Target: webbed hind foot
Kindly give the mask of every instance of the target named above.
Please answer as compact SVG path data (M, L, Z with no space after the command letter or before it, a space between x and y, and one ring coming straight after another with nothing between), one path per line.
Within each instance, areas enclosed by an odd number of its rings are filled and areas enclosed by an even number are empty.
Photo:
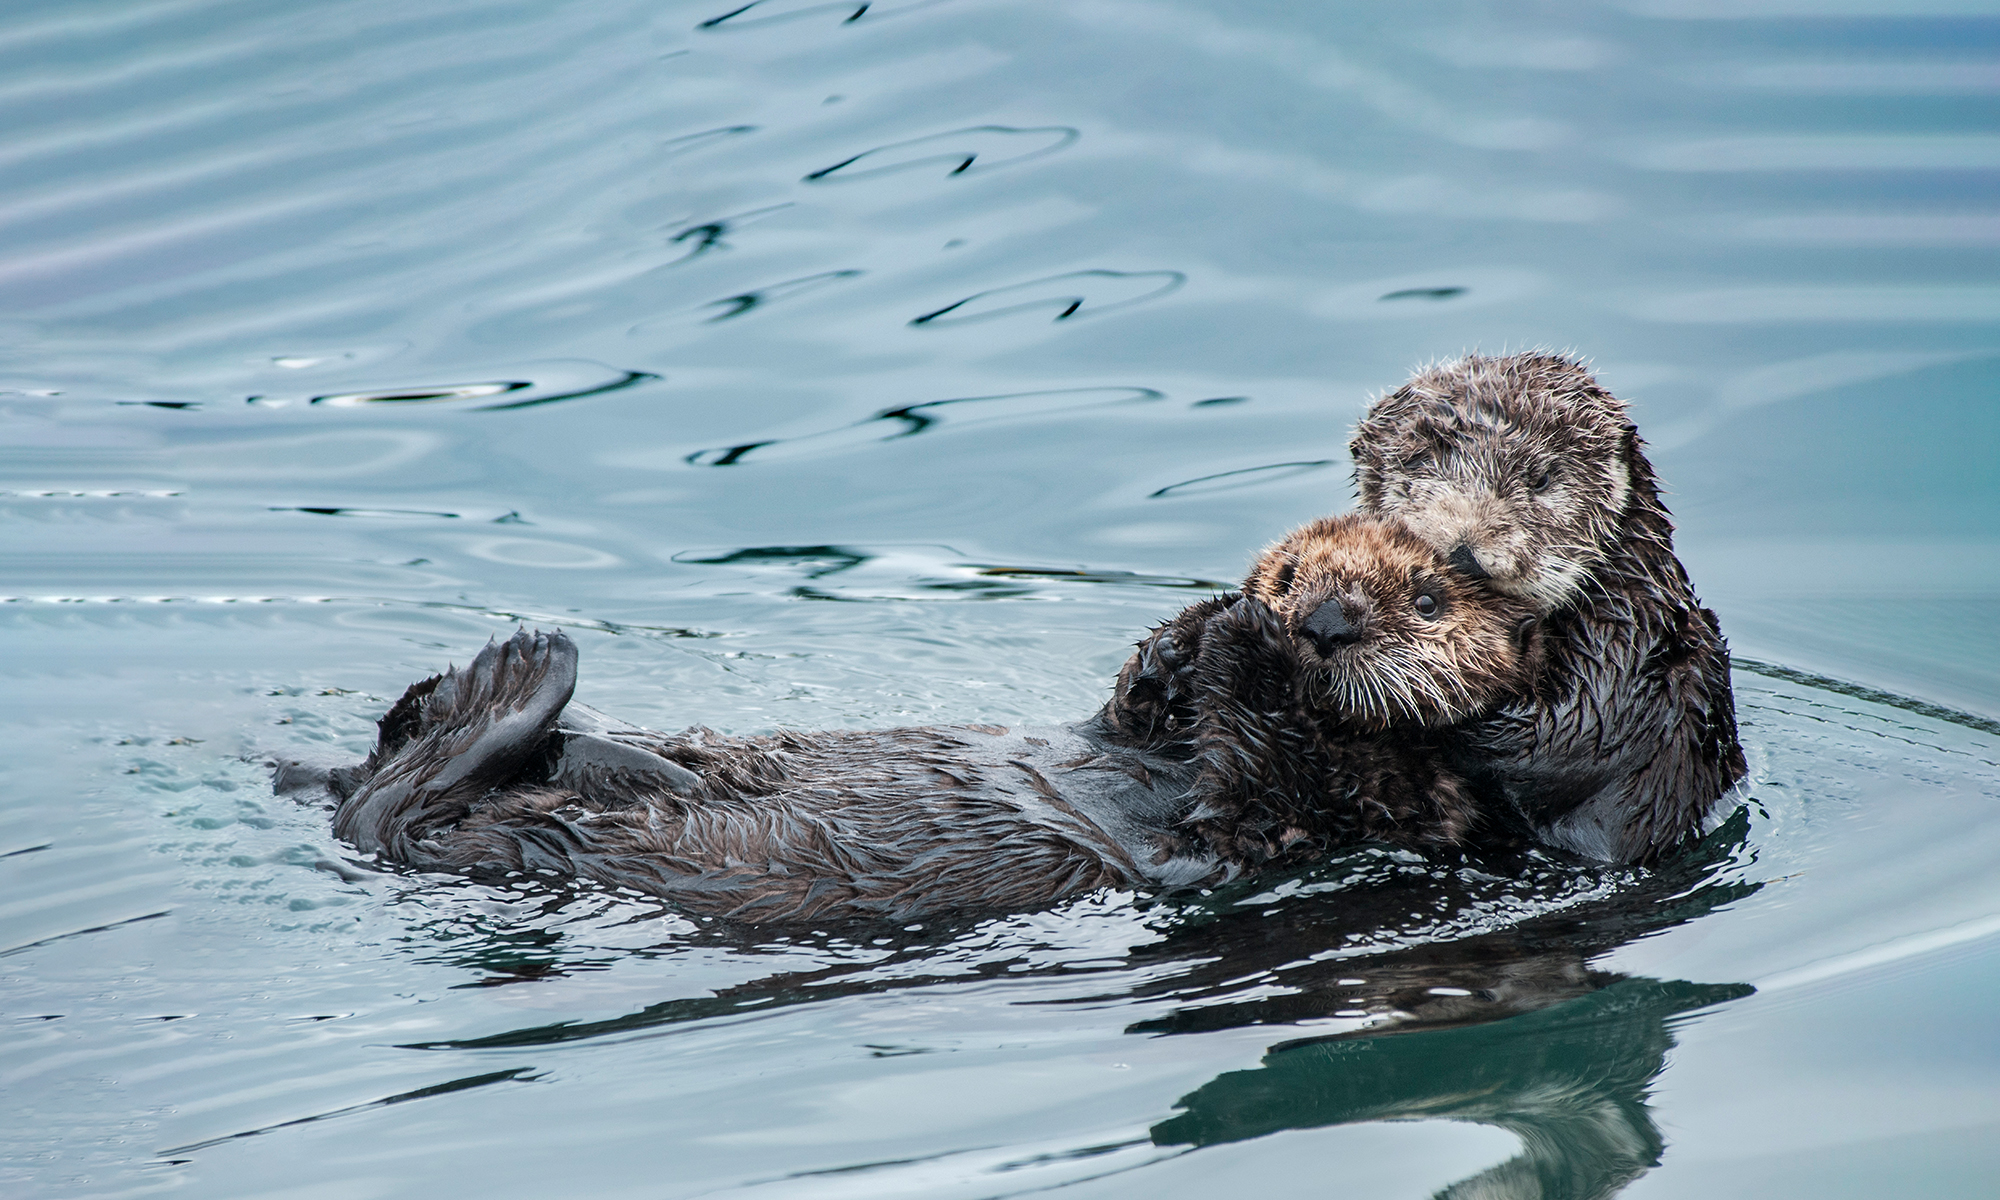
M335 818L335 832L367 851L390 849L402 857L425 832L462 815L469 803L487 789L509 783L538 755L575 687L578 656L574 643L560 631L544 634L521 630L504 642L490 641L470 664L414 686L381 722L382 736L369 762L373 777L342 804Z

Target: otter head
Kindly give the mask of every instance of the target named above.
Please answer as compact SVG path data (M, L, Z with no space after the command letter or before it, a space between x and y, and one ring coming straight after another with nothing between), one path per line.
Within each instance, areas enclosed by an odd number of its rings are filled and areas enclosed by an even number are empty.
M1292 533L1260 555L1244 584L1243 593L1270 607L1294 639L1310 674L1314 700L1368 727L1381 728L1397 721L1440 726L1479 712L1526 685L1528 652L1538 621L1533 603L1493 591L1453 570L1443 555L1398 522L1368 514L1316 520Z
M1579 362L1555 354L1533 353L1498 358L1473 355L1424 370L1373 405L1350 442L1362 508L1397 516L1462 571L1507 594L1530 599L1544 614L1570 605L1626 534L1626 519L1636 497L1651 497L1651 475L1623 402L1604 390Z

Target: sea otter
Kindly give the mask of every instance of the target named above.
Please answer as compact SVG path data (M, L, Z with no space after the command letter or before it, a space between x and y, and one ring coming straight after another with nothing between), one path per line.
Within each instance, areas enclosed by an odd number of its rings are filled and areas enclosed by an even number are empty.
M422 868L480 872L545 871L661 894L688 910L753 922L847 916L901 919L942 909L1027 909L1103 887L1166 888L1216 884L1268 864L1304 861L1336 845L1374 838L1422 848L1460 843L1475 816L1469 791L1433 749L1438 730L1525 686L1536 636L1533 605L1462 578L1426 543L1391 519L1353 516L1311 523L1263 553L1239 594L1210 600L1175 619L1188 655L1163 701L1175 723L1134 736L1143 689L1127 685L1124 706L1063 727L1011 730L984 725L730 737L699 728L672 736L618 723L571 702L578 651L563 633L520 633L484 648L469 666L414 684L380 721L378 743L364 764L333 776L335 832L369 854Z
M1736 729L1727 650L1715 614L1700 605L1672 545L1673 526L1627 407L1573 357L1534 351L1505 357L1471 355L1421 371L1372 406L1351 439L1355 481L1363 510L1396 516L1463 572L1534 604L1544 619L1541 657L1530 687L1488 716L1453 733L1456 760L1501 813L1538 840L1605 862L1648 862L1698 829L1716 802L1746 771Z

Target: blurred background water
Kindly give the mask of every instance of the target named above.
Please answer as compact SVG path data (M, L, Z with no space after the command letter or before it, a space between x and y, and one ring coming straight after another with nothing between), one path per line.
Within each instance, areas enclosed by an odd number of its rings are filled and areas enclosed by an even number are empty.
M13 0L0 14L0 1019L0 1187L31 1196L1002 1196L1063 1187L1067 1195L1983 1195L2000 1157L2000 875L2000 283L2000 20L1975 0L1643 0L1514 4L937 0L664 2ZM1433 357L1538 346L1576 349L1632 404L1679 519L1681 555L1731 638L1753 782L1747 804L1686 861L1649 875L1524 862L1503 877L1370 850L1252 889L1162 905L1111 895L1020 918L877 932L722 930L613 893L365 874L346 863L321 811L272 797L261 753L363 753L388 699L519 621L571 630L585 654L580 699L662 729L1054 721L1087 714L1143 628L1238 575L1256 548L1302 519L1349 506L1345 436L1369 398Z

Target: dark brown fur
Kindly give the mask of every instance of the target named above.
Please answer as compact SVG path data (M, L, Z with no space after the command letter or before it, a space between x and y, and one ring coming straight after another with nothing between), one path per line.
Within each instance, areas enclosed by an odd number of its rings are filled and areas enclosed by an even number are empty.
M1725 647L1714 613L1700 606L1672 546L1672 524L1627 408L1574 359L1542 352L1495 358L1473 355L1423 371L1371 407L1351 443L1363 509L1397 516L1460 567L1489 574L1491 587L1532 600L1545 615L1543 658L1532 687L1455 740L1465 764L1537 839L1611 862L1651 860L1698 829L1718 798L1744 774Z
M1438 743L1441 730L1482 710L1530 677L1524 650L1535 643L1532 605L1484 590L1451 572L1433 549L1399 525L1362 515L1316 520L1265 551L1245 579L1243 595L1198 603L1152 633L1127 664L1100 720L1136 745L1191 745L1203 767L1195 789L1201 800L1183 824L1217 855L1241 868L1307 860L1336 845L1373 840L1431 850L1464 844L1478 819L1476 805L1463 780L1446 766ZM1315 613L1331 601L1354 631L1354 640L1322 647L1307 629ZM1418 614L1417 597L1430 599L1432 616Z
M1474 813L1460 781L1438 763L1433 730L1523 685L1516 631L1531 606L1455 581L1429 546L1389 521L1356 517L1312 524L1265 553L1240 596L1204 602L1179 618L1189 656L1155 730L1140 716L1132 695L1088 721L1031 733L980 726L725 737L700 728L671 736L609 722L570 703L577 651L563 634L522 634L487 647L467 669L417 683L382 720L378 747L344 782L334 830L364 851L420 867L479 872L536 871L590 878L666 896L688 909L754 921L862 915L898 919L937 909L1026 909L1105 887L1168 887L1218 882L1270 863L1303 861L1334 845L1375 838L1428 847L1461 842ZM1315 613L1329 601L1352 622L1342 645L1320 647L1310 629ZM1433 620L1409 610L1419 591L1445 604Z

